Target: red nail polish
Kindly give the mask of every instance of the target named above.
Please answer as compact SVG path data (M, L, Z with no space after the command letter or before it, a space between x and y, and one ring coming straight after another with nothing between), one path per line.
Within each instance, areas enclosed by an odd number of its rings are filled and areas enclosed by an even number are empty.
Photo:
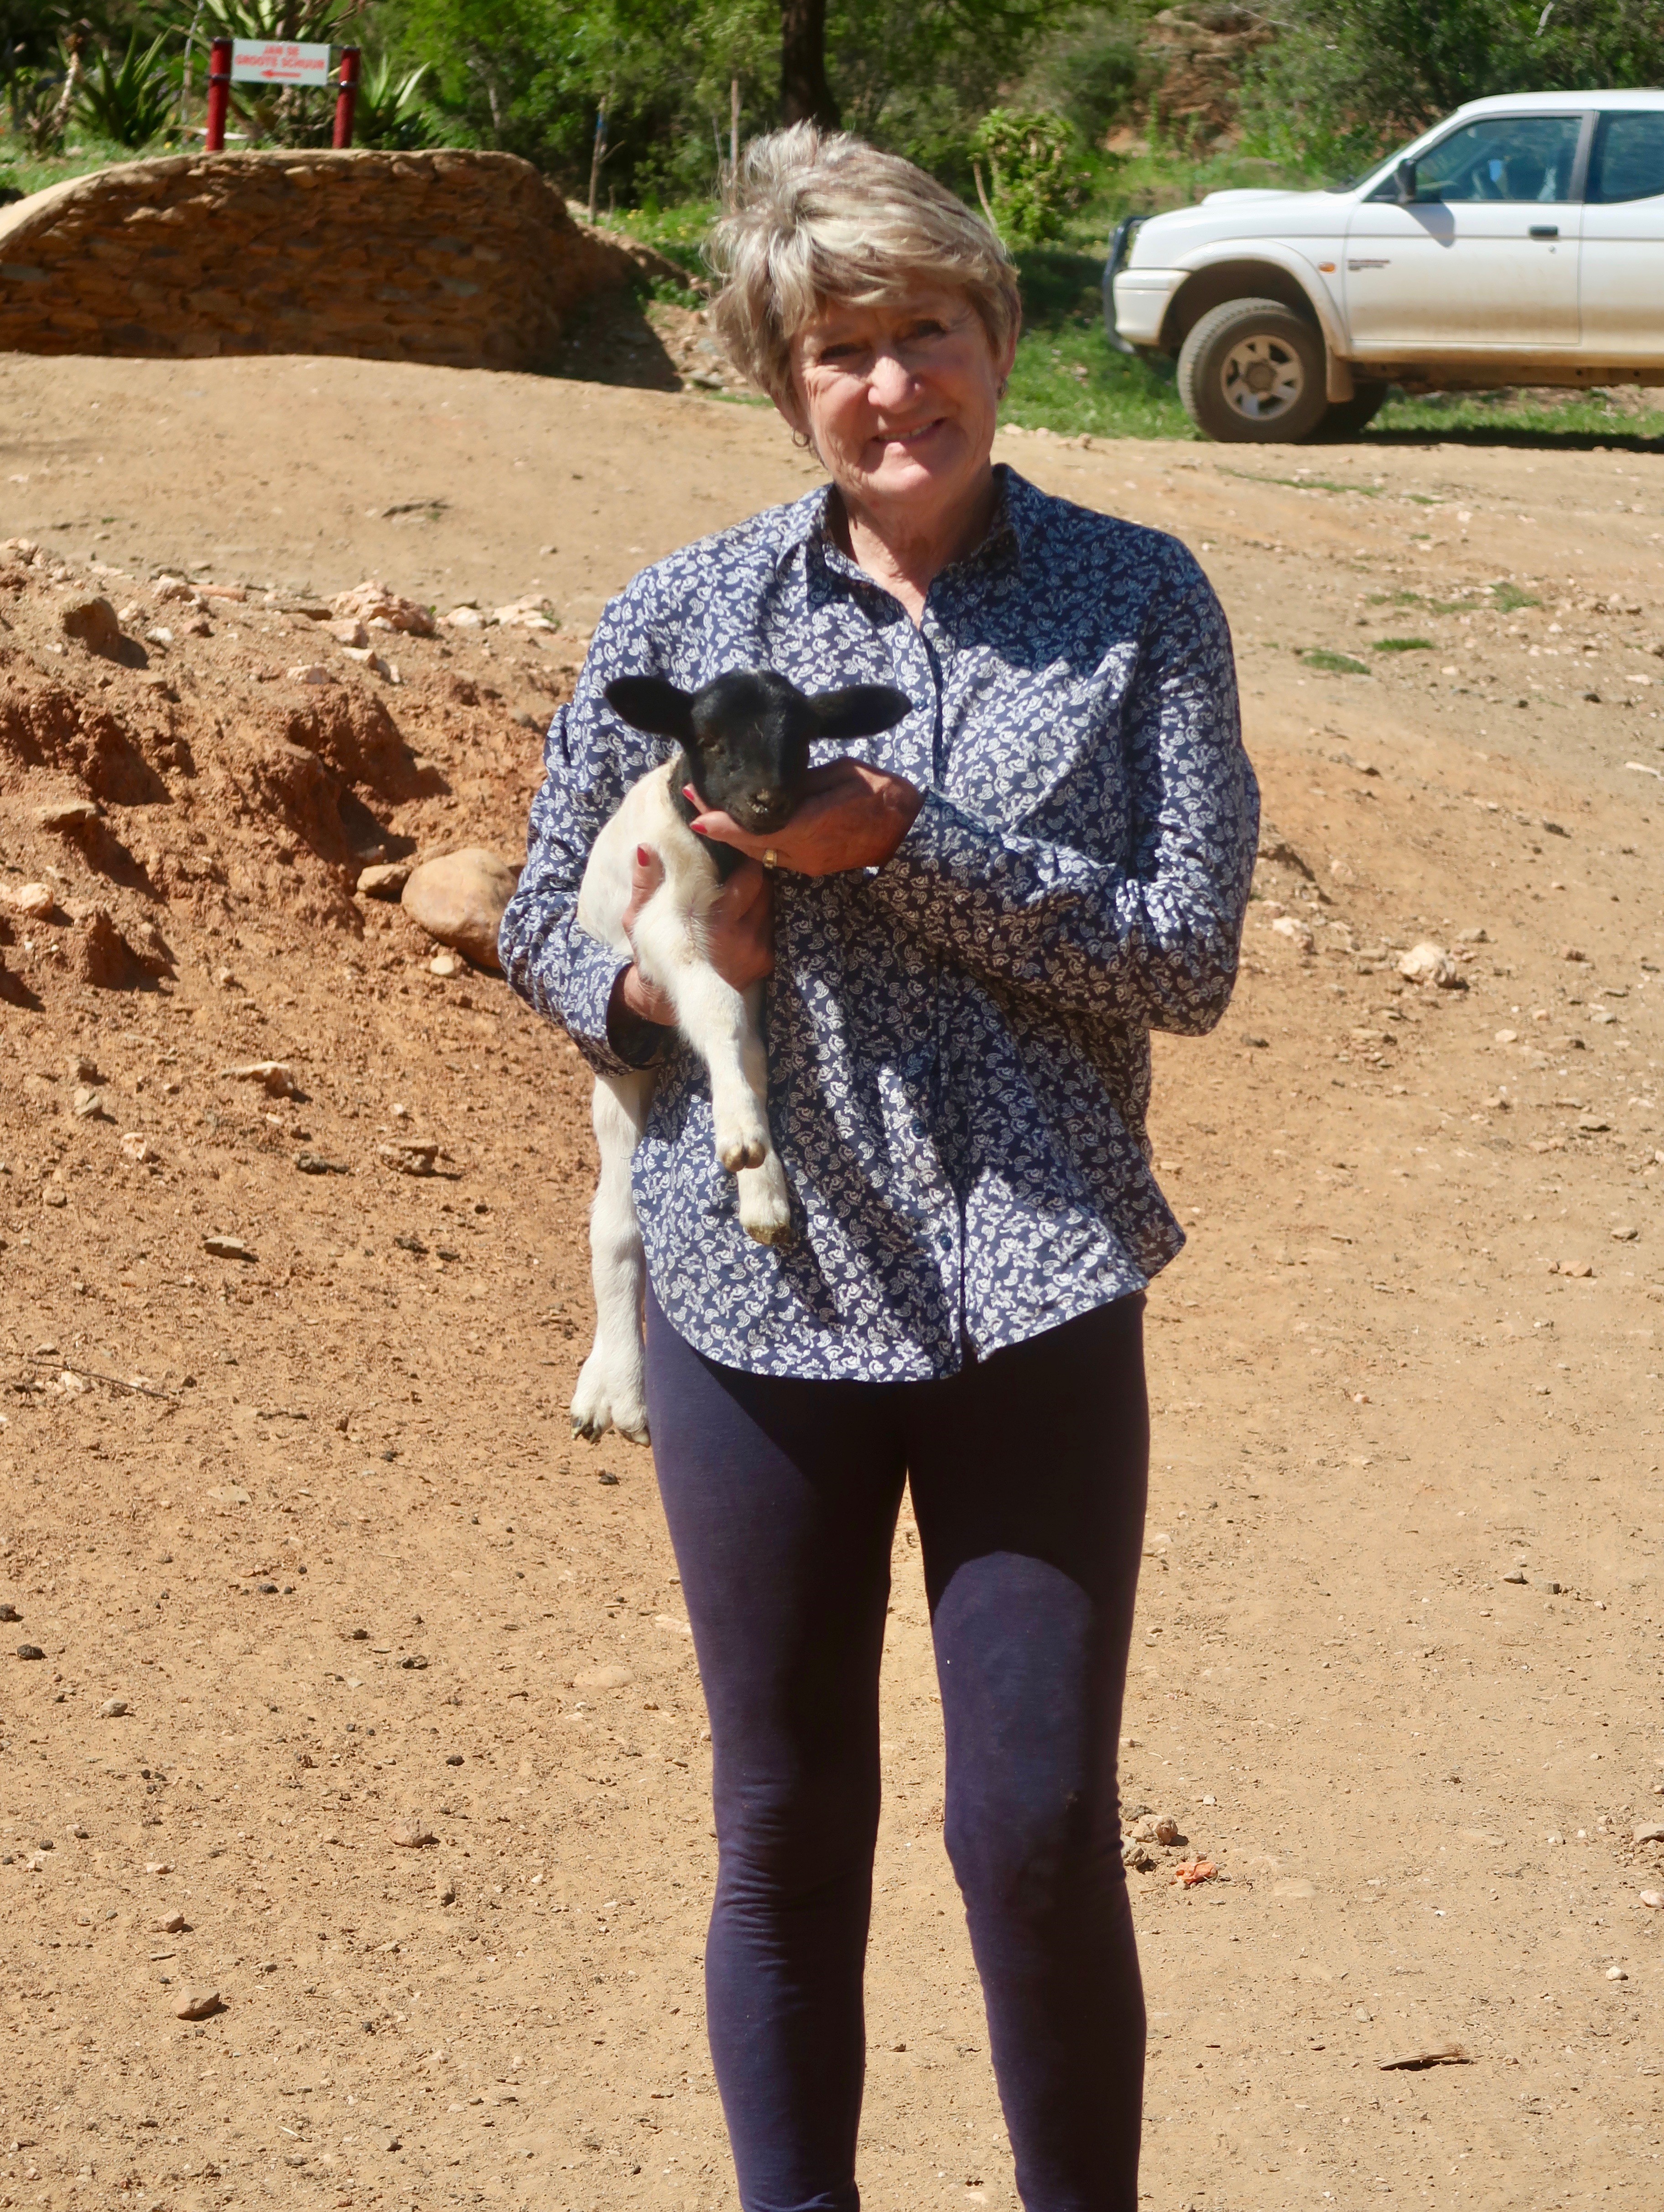
M708 833L702 825L697 821L689 825L694 834L702 837L706 836Z
M698 795L694 787L690 783L683 786L683 795L692 804L696 805L700 804Z
M649 850L645 845L638 845L635 853L636 865L644 868L649 865L651 857Z

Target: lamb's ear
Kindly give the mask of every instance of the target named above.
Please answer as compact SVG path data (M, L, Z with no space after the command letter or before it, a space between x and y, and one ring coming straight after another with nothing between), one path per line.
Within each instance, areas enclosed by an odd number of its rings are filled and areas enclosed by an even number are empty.
M821 726L817 734L824 739L847 739L869 736L890 728L912 711L913 702L907 696L893 687L879 685L856 685L812 695L808 702Z
M622 719L643 732L667 737L685 744L693 739L692 695L663 679L647 677L618 678L606 686L604 695L609 706Z

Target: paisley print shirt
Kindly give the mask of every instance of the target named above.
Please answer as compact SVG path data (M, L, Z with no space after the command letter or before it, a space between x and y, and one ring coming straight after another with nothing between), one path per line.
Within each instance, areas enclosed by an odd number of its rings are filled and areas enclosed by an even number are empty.
M769 1375L885 1381L933 1378L1144 1286L1184 1240L1151 1175L1145 1129L1151 1028L1199 1035L1219 1020L1232 989L1257 837L1258 789L1241 741L1232 654L1224 613L1196 562L1175 539L1053 498L1002 467L995 522L981 548L934 580L920 626L839 550L827 527L827 488L691 546L641 572L604 613L573 700L554 717L524 872L501 924L501 957L513 988L567 1030L597 1070L621 1070L606 1031L619 956L576 927L577 893L591 845L628 787L674 750L622 724L602 696L616 676L653 672L693 690L728 669L772 666L809 691L860 682L897 685L915 704L896 729L850 748L927 793L897 854L882 867L817 879L776 877L776 964L767 1009L770 1127L793 1194L795 1243L764 1249L739 1229L733 1180L716 1162L705 1071L679 1043L665 1058L633 1177L653 1287L674 1328L718 1363Z

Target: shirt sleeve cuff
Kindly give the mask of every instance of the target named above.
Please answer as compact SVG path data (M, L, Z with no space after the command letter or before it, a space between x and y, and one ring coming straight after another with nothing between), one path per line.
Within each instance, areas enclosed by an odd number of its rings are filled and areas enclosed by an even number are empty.
M610 1030L609 1015L616 980L632 963L627 956L622 958L616 949L574 930L571 959L561 1003L561 1022L587 1061L598 1073L617 1074L630 1073L645 1063L633 1060L622 1053Z

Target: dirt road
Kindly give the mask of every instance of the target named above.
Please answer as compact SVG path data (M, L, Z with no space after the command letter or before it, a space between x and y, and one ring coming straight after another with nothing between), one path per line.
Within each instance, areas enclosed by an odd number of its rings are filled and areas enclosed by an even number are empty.
M400 911L352 895L368 854L489 841L518 855L544 720L604 597L647 559L811 481L768 415L697 398L332 362L164 364L0 360L0 529L42 548L0 556L0 896L46 883L51 916L7 905L0 1024L0 1591L40 1659L0 1658L0 2207L496 2204L714 2212L733 2200L700 2016L700 1948L714 1863L699 1689L646 1455L568 1443L564 1408L590 1323L581 1238L592 1163L580 1065L490 976L444 975ZM1664 1847L1634 1832L1664 1820L1664 1595L1659 1558L1664 623L1664 458L1406 446L1243 453L1002 436L999 453L1054 490L1177 531L1199 552L1231 612L1268 822L1236 1001L1214 1037L1162 1045L1153 1127L1164 1182L1193 1238L1151 1296L1155 1484L1125 1752L1130 1799L1183 1832L1133 1876L1151 2017L1145 2189L1157 2212L1400 2204L1640 2212L1661 2196ZM940 1735L914 1541L896 1542L862 2185L874 2212L1016 2203L962 1919L941 1845ZM305 609L371 573L440 608L548 592L562 628L381 641L400 684L349 661ZM60 613L91 585L172 639L127 668L63 645ZM139 951L159 930L173 972L117 990L87 981L94 904ZM246 589L185 621L149 586L161 570ZM1398 961L1424 939L1444 948L1449 982L1406 982ZM52 830L35 809L92 792L100 822ZM293 1069L288 1097L224 1073L265 1060ZM388 1164L412 1133L441 1147L432 1176ZM1455 2044L1464 2062L1405 2072L1383 2060ZM187 1991L222 1999L200 2023L175 2017Z

